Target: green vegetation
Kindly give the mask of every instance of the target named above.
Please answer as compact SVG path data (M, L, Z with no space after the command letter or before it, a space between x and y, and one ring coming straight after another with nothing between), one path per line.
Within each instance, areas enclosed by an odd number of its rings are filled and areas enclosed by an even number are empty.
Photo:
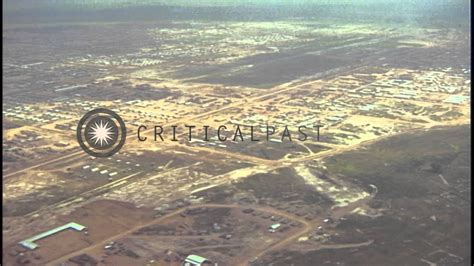
M470 145L469 140L469 126L458 127L439 130L434 130L427 133L422 132L395 137L376 144L369 149L355 151L330 158L326 162L329 172L344 175L355 179L370 191L369 184L377 185L380 193L376 196L389 198L408 197L422 197L431 192L427 184L434 182L439 182L439 178L432 174L446 174L454 172L457 167L465 164ZM446 179L468 177L467 169L463 176L445 176Z

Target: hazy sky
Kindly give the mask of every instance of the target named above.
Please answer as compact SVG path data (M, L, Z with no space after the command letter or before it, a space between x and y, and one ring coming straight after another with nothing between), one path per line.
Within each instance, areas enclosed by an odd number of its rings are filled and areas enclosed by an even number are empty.
M342 4L362 5L378 3L387 3L400 4L419 5L452 4L450 3L465 4L469 4L469 0L7 0L3 0L4 4L13 6L20 5L24 7L31 5L35 6L44 4L63 5L87 5L100 7L101 6L112 6L116 5L120 6L127 5L137 5L160 4L172 5L191 6L228 6L251 5L300 5L323 4L331 5Z
M370 18L371 13L378 16L395 17L411 20L417 16L434 17L465 18L470 16L470 0L3 0L4 14L11 21L27 20L32 23L37 18L42 16L46 19L71 19L76 15L88 19L87 14L101 16L105 19L114 19L128 17L140 20L140 16L146 13L148 17L153 19L164 18L188 17L199 18L203 17L212 19L213 15L205 14L207 9L197 9L175 10L172 6L191 7L230 7L227 11L235 13L220 13L216 15L220 18L236 19L241 17L262 18L266 15L276 17L302 16L302 14L315 16L322 15L328 15L327 11L318 11L322 5L330 9L335 6L332 12L340 17L363 16ZM113 11L129 11L124 17L117 12L114 16ZM267 7L271 12L265 13L254 13ZM102 14L88 11L107 11ZM212 13L220 9L208 9ZM169 7L161 9L162 4ZM246 13L241 11L246 9L250 11ZM233 7L237 8L240 13L236 12ZM327 12L323 14L317 12Z

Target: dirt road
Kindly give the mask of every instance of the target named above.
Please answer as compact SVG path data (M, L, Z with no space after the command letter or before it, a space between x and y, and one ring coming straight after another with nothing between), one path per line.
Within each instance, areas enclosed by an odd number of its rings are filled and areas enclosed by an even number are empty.
M92 245L88 247L84 248L63 256L52 261L46 263L46 265L57 265L62 262L70 258L93 250L101 247L112 241L115 241L130 234L139 229L143 227L149 226L160 222L176 215L178 215L186 210L190 209L203 208L226 208L241 209L252 208L257 211L266 212L278 216L284 217L291 220L300 222L303 226L303 229L296 233L296 235L300 235L310 231L313 226L311 223L298 216L294 215L268 207L251 206L224 204L199 204L197 205L189 206L174 211L170 213L146 223L140 224L122 232L121 233L103 240ZM289 241L294 238L292 235Z

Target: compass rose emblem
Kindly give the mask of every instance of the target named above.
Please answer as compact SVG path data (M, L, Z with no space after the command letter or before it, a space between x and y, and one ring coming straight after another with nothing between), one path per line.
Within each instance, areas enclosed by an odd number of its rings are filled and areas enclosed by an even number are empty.
M125 141L126 133L124 122L116 113L110 110L102 108L95 109L87 113L79 122L77 129L77 139L82 149L91 155L97 157L107 157L112 155L118 151L123 145Z

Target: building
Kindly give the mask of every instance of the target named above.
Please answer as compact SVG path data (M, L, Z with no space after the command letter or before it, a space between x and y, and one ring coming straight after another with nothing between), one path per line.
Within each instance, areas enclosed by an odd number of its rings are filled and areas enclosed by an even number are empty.
M25 240L19 242L19 244L28 249L32 250L38 247L39 245L33 242L42 239L67 229L72 229L76 231L81 231L85 229L86 227L82 225L72 222L42 233L40 234Z
M444 101L445 103L458 104L462 104L467 101L469 100L469 96L455 95L451 95L446 99Z
M272 233L276 232L277 229L281 227L281 224L277 223L278 224L274 224L269 227L268 231Z
M213 266L211 265L217 266L217 264L214 264L209 260L208 259L197 255L191 254L192 255L188 255L183 263L183 266Z

